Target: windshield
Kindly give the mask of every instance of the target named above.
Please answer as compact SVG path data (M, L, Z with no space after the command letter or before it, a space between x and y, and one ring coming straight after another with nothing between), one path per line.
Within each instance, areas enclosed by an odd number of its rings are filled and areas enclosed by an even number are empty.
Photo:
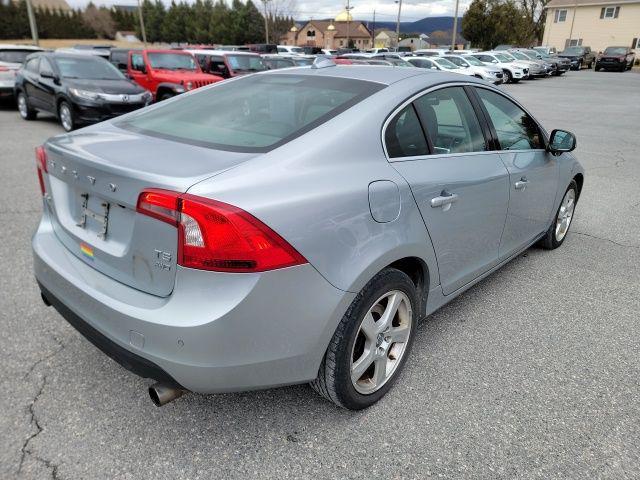
M148 58L152 68L154 69L177 70L186 70L195 71L196 69L195 59L190 55L186 54L170 53L159 53L148 53Z
M464 61L473 66L484 66L484 64L480 61L474 57L468 56L469 57L464 57Z
M261 57L257 56L249 55L227 55L227 60L232 70L237 71L260 71L267 70L267 67L263 61Z
M221 82L213 87L193 93L167 105L161 103L154 109L140 111L117 124L121 127L149 135L185 143L224 150L246 152L265 152L284 144L327 121L383 88L381 84L365 81L341 78L283 74L245 76L231 82Z
M495 58L500 62L507 63L509 63L513 61L513 59L508 56L504 54L494 54Z
M521 52L510 52L510 55L520 60L530 60L530 58L528 56Z
M0 50L0 61L10 63L19 63L17 64L23 63L27 55L35 52L35 50L15 50Z
M627 51L626 47L608 47L603 51L604 55L626 55Z
M71 78L101 80L121 80L125 79L124 75L119 70L106 60L97 57L89 56L79 56L77 57L55 57L55 61L63 78Z
M410 67L414 66L412 65L407 61L399 58L389 57L374 57L374 58L379 60L383 60L390 63L390 64L394 66L405 67Z
M570 47L566 49L565 49L563 53L565 54L572 55L581 55L583 51L584 50L580 47Z
M436 57L438 58L433 58L433 61L443 68L449 70L457 69L461 68L457 65L446 59L441 57Z
M303 54L304 53L304 49L300 47L289 47L289 51L295 53Z

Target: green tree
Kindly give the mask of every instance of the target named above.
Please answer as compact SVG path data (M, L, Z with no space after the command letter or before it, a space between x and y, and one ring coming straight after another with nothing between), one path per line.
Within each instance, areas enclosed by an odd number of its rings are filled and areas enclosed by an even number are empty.
M473 0L462 20L462 35L476 47L489 50L499 44L511 44L526 45L532 41L532 30L531 25L523 11L513 0Z

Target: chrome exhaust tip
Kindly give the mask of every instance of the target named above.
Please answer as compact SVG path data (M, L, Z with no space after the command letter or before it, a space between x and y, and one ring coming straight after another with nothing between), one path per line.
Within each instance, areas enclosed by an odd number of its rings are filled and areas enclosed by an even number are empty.
M185 392L184 390L178 389L171 387L165 385L161 383L155 383L149 387L148 391L151 399L154 404L158 407L160 407L182 396Z

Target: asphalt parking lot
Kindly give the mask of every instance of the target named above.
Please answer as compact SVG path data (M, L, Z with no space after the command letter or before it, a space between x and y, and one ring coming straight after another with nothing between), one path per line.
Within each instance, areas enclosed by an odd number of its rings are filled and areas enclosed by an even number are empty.
M52 117L25 123L10 106L0 107L0 259L0 478L108 479L417 478L640 478L640 147L640 75L585 71L504 87L531 108L548 130L558 126L573 131L579 140L576 154L586 169L586 180L571 231L562 248L549 252L534 247L421 323L407 369L393 390L374 407L357 413L337 409L304 386L217 396L187 395L160 409L153 406L145 390L150 382L132 375L97 350L50 308L43 306L34 280L29 242L41 211L33 148L63 130Z

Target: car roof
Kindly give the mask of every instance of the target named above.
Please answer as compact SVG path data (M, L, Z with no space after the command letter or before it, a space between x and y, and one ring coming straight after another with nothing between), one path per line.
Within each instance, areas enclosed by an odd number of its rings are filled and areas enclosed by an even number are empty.
M303 67L275 70L259 73L259 75L285 75L289 74L322 76L367 81L388 85L392 84L405 79L422 75L425 81L425 87L428 87L430 83L437 84L448 81L461 81L461 75L457 73L448 73L431 71L420 68L411 68L376 65L338 65L324 68ZM465 78L464 81L469 81L472 77Z
M31 50L35 52L40 51L44 51L44 49L40 47L30 45L10 44L0 44L0 50Z
M183 51L189 52L195 54L220 55L239 55L256 56L260 56L257 52L243 51L231 51L227 50L207 49L186 49Z

